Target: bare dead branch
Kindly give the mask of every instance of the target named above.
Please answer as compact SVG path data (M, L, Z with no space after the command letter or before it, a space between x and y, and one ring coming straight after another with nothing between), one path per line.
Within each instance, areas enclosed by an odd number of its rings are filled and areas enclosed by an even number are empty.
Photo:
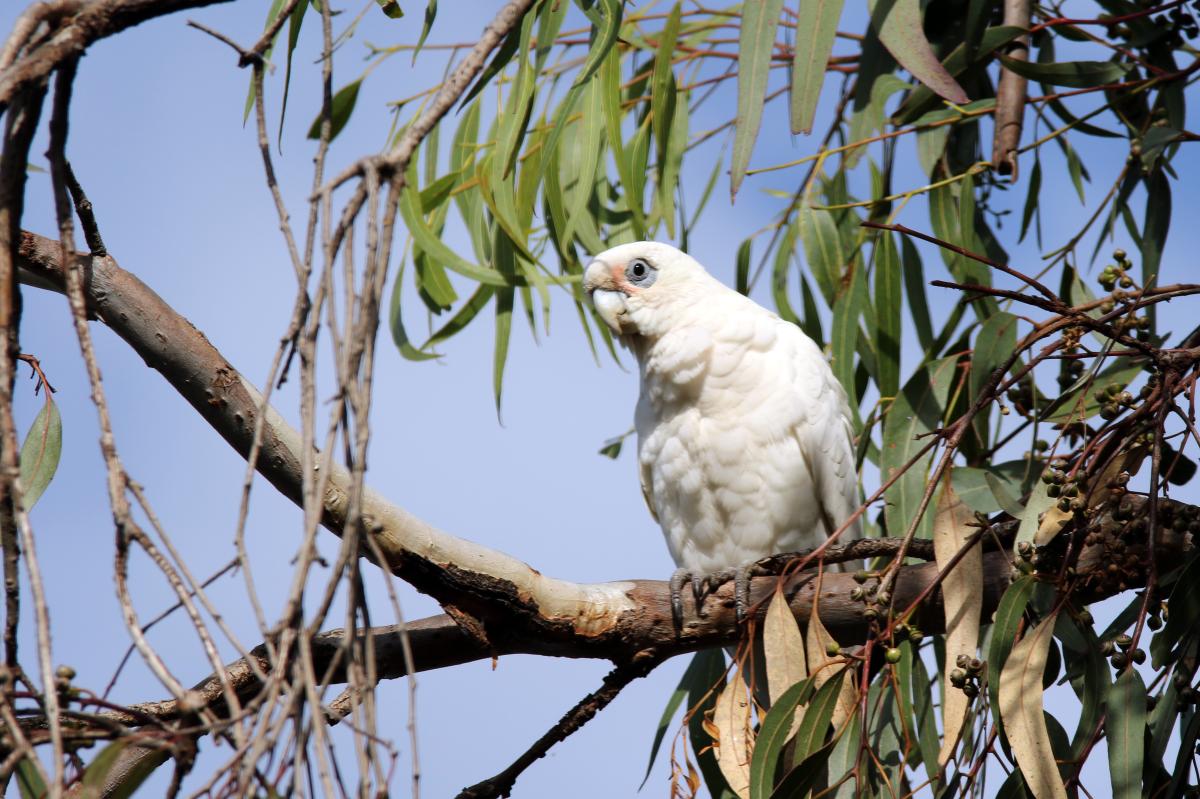
M0 63L0 112L4 111L20 88L46 79L53 70L69 59L78 57L95 41L113 35L150 19L183 10L221 3L230 0L99 0L83 4L75 0L59 0L40 4L36 13L17 28L3 52L5 58L13 63ZM16 57L31 32L42 22L57 26L20 58Z

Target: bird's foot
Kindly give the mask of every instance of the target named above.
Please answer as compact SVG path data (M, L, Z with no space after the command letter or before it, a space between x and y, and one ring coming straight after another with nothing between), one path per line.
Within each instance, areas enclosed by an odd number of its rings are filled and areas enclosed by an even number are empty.
M740 566L735 570L734 579L734 599L736 620L740 624L746 620L750 603L750 594L751 582L756 562L753 561Z
M698 574L686 568L679 568L672 575L670 579L670 594L673 620L677 630L682 630L684 616L682 598L683 585L690 582L692 588L693 600L697 615L702 618L706 616L703 606L704 597L714 585L718 585L723 581L720 575Z
M708 574L698 574L686 568L678 568L670 577L670 594L673 619L677 630L682 630L684 613L682 599L683 584L690 582L697 615L702 618L706 616L703 606L705 595L732 579L734 583L734 601L735 613L738 623L743 623L748 616L751 581L758 561L752 561L738 567Z

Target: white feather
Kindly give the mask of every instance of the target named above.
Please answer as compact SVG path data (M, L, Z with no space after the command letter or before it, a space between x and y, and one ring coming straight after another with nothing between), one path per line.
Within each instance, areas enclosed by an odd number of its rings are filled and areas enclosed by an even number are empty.
M640 473L645 493L677 565L702 574L742 564L770 554L815 547L846 520L859 503L850 418L845 395L816 344L798 328L711 278L692 258L664 244L641 242L618 247L598 255L585 276L585 287L595 295L616 290L624 293L622 339L639 359L640 390L635 417ZM657 269L656 281L644 290L619 282L623 265L639 257ZM842 536L844 541L862 535L857 523Z

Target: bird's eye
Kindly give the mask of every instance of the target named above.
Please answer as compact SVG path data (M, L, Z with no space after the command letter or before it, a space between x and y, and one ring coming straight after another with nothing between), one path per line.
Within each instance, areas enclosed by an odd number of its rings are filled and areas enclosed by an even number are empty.
M626 269L626 277L629 282L639 287L644 288L651 285L655 282L657 275L657 270L646 261L640 258L636 258L629 262Z

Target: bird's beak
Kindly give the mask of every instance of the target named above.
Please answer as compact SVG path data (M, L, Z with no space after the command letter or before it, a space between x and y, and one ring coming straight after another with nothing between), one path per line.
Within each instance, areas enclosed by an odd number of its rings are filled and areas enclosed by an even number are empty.
M615 334L619 335L623 332L621 328L621 318L626 312L625 294L617 291L598 289L593 291L592 296L593 304L601 318Z
M584 276L584 287L590 296L597 312L601 318L616 335L622 334L621 319L626 312L626 298L624 293L616 289L609 266L599 261L594 261L586 268Z

